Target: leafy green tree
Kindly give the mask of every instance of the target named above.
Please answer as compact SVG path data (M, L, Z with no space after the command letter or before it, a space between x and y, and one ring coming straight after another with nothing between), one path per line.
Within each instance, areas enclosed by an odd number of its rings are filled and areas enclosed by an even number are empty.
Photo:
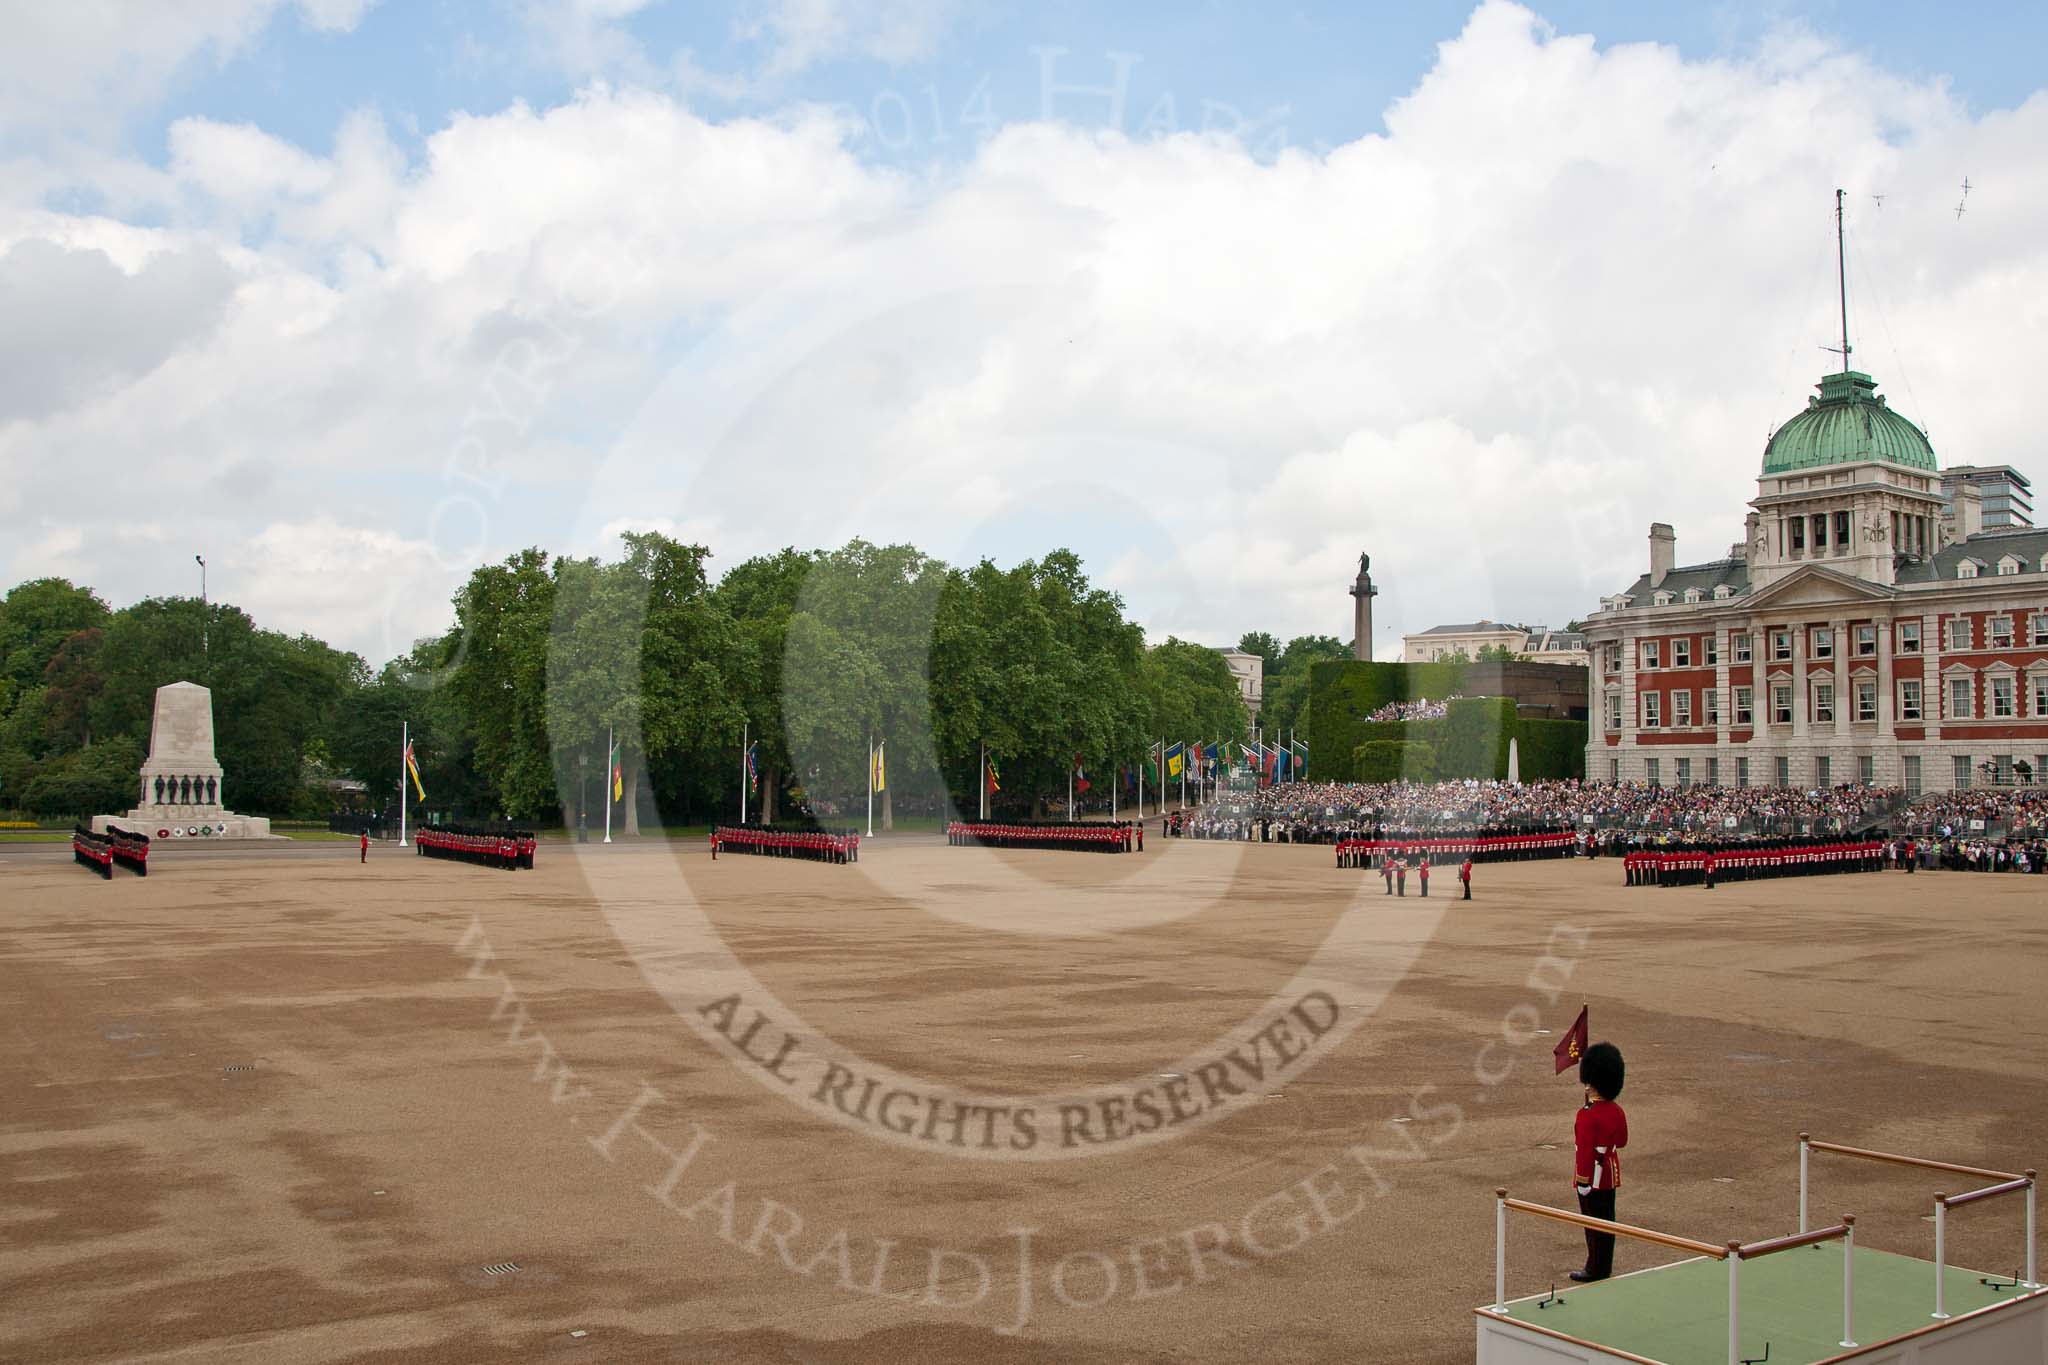
M103 680L87 711L95 736L123 735L147 746L158 687L182 680L207 684L212 694L217 756L227 775L223 804L247 812L292 813L304 807L303 757L308 741L324 732L349 690L363 681L363 661L312 638L259 630L245 613L226 603L203 604L190 598L148 599L113 615L95 658Z
M804 705L803 742L797 741L798 717L790 716L790 749L834 776L832 786L849 800L865 802L869 741L885 742L887 780L878 800L883 829L892 828L897 791L935 792L939 769L931 737L930 663L939 600L948 580L947 567L908 544L878 546L856 539L839 549L818 555L806 579L793 619L784 676L785 706ZM806 631L800 645L796 629L808 619L821 629ZM811 693L845 694L812 702Z
M813 561L811 556L787 547L773 555L751 558L728 571L713 593L715 603L731 622L733 645L727 678L744 716L743 734L758 745L757 764L761 785L758 802L749 804L766 823L776 821L783 779L791 768L783 709L783 680L789 625ZM729 771L739 772L736 761Z
M1503 645L1489 644L1480 647L1475 657L1477 662L1514 662L1522 660L1525 656L1510 647Z
M119 736L60 756L43 766L27 784L22 796L24 807L45 815L61 815L83 820L99 814L120 814L139 804L139 773L144 757L142 744L127 736Z
M90 709L104 688L105 678L98 664L105 633L100 627L90 627L73 633L63 642L44 671L45 698L43 702L45 739L54 751L91 747Z
M546 551L531 547L508 557L502 564L478 567L455 596L456 626L444 643L441 662L449 691L464 713L477 764L496 813L513 818L529 818L559 807L561 792L548 733L545 698L555 585Z
M0 601L0 717L8 714L18 693L42 682L46 669L67 640L77 632L104 626L110 614L107 605L92 591L55 577L31 580L15 586Z

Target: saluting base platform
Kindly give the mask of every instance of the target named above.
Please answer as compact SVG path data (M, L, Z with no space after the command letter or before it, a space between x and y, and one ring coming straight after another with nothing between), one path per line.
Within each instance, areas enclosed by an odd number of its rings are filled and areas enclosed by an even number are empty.
M2013 1172L1820 1141L1799 1133L1798 1232L1748 1243L1712 1243L1510 1198L1505 1188L1496 1189L1495 1301L1477 1310L1477 1365L1806 1365L1853 1361L1863 1365L2048 1365L2048 1289L2038 1277L2036 1256L2036 1171ZM1812 1158L1817 1154L1995 1182L1960 1194L1934 1193L1932 1260L1857 1246L1854 1215L1822 1228L1811 1223ZM1509 1300L1507 1296L1509 1213L1519 1213L1693 1254L1689 1259L1582 1286ZM1953 1210L1993 1199L2023 1205L2020 1267L2010 1279L1952 1266L1946 1255L1948 1218Z
M1853 1265L1856 1347L1842 1346L1842 1242L1837 1240L1745 1263L1741 1271L1741 1360L1768 1359L1770 1365L1806 1365L1853 1361L1860 1365L2044 1365L2048 1360L2048 1290L1990 1289L1983 1272L1948 1266L1945 1273L1946 1321L1930 1317L1933 1262L1856 1246ZM1477 1365L1722 1365L1728 1358L1727 1268L1723 1262L1701 1257L1514 1301L1499 1315L1490 1305L1477 1310Z

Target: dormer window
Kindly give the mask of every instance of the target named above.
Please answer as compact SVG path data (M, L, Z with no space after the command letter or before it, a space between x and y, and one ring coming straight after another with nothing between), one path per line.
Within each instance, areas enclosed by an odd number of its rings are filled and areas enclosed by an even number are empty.
M1685 589L1684 598L1685 604L1695 604L1702 600L1701 590L1696 587Z
M1716 587L1713 592L1713 596L1715 600L1725 600L1733 595L1733 590L1729 585L1723 584Z
M2015 575L2022 572L2022 562L2017 556L2008 555L2001 558L1997 564L1997 574L2001 576L2010 575Z
M1973 579L1979 576L1983 563L1974 559L1966 558L1959 562L1957 569L1957 578L1962 579Z
M1660 590L1653 594L1653 605L1658 607L1669 606L1673 600L1673 594L1668 591Z

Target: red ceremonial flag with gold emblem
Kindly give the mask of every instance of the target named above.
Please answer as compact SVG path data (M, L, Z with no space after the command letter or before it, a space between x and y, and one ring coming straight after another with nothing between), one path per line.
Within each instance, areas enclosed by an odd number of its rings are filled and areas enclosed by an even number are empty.
M1560 1074L1579 1065L1589 1044L1588 1010L1583 1005L1581 1011L1572 1027L1555 1048L1556 1072Z

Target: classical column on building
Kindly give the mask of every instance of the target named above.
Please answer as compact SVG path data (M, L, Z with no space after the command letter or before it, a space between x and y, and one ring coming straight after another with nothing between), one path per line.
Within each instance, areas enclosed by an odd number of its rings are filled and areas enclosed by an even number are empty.
M1636 760L1634 752L1638 731L1636 674L1641 647L1640 639L1625 633L1620 643L1621 659L1621 708L1620 749L1609 754L1622 762L1622 777L1633 779Z
M1587 669L1589 755L1593 752L1595 746L1601 746L1605 732L1605 684L1603 656L1604 646L1592 643L1589 648L1590 663ZM1585 769L1589 780L1595 778L1590 758Z
M1874 620L1877 637L1877 739L1875 747L1882 768L1887 754L1897 754L1895 690L1892 667L1892 641L1894 626L1889 617L1879 617ZM1895 783L1900 779L1901 773L1879 771L1880 782Z
M1940 665L1944 641L1938 628L1939 620L1933 613L1921 616L1922 682L1922 713L1926 739L1932 741L1942 738L1941 720L1945 709L1945 698L1942 693ZM1923 762L1923 786L1931 785Z
M1830 622L1833 643L1834 715L1833 734L1845 740L1849 735L1854 683L1849 669L1855 658L1849 637L1849 627L1846 619L1837 619Z
M1372 658L1372 642L1371 638L1372 618L1371 599L1378 594L1369 574L1369 555L1360 553L1358 574L1348 592L1354 599L1354 660L1369 662Z
M1808 627L1803 621L1788 627L1791 636L1793 673L1792 686L1792 735L1795 740L1804 740L1808 734L1809 702L1808 689L1810 684L1807 668L1807 645Z
M1731 648L1730 633L1726 627L1717 625L1714 629L1716 668L1713 686L1716 690L1715 754L1722 764L1733 762L1727 751L1733 707L1733 696L1730 684L1730 658ZM1723 772L1721 779L1724 786L1729 775Z

